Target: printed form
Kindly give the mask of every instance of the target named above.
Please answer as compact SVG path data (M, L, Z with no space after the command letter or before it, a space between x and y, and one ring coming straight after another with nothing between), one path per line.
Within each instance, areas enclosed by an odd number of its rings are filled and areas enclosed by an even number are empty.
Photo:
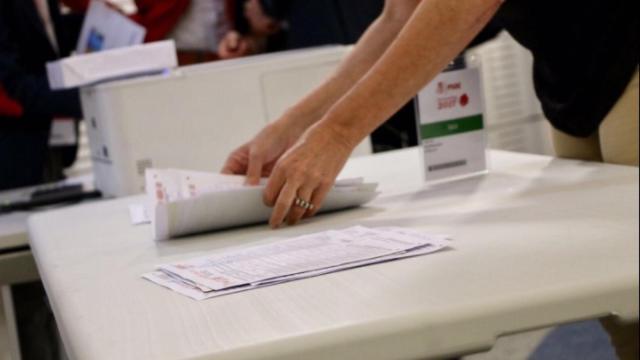
M449 237L442 235L431 235L409 229L391 227L375 228L357 226L339 230L331 230L278 241L269 244L250 247L159 266L156 271L143 275L143 278L192 298L199 300L324 274L403 258L424 255L446 248L450 243Z

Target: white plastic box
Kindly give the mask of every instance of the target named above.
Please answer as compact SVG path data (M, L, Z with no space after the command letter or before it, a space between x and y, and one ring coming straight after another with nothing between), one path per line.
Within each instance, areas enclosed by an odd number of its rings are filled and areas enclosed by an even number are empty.
M122 196L144 192L144 170L149 167L164 168L179 168L206 171L219 171L229 153L238 146L247 141L270 121L276 119L287 108L324 80L349 51L349 47L333 46L306 50L299 50L178 68L165 74L102 84L82 89L81 94L83 109L87 126L97 188L108 196ZM367 138L355 152L360 154L372 152Z
M73 88L93 84L112 79L128 77L160 72L169 69L177 67L176 49L173 40L162 41L132 46L73 56L47 63L47 73L50 87L54 90Z

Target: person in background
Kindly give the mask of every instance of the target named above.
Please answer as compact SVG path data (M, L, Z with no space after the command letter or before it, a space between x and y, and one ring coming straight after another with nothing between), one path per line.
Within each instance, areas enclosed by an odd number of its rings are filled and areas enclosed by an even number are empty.
M640 41L637 1L617 0L608 1L590 0L578 4L545 0L387 0L384 11L361 38L353 51L324 83L286 111L282 117L270 123L252 139L230 154L223 169L224 173L247 175L247 184L257 184L264 170L272 169L264 193L265 204L273 207L270 223L275 229L284 223L295 224L303 217L313 216L321 206L325 197L355 146L434 78L492 20L499 23L518 41L533 53L535 86L545 114L554 127L553 136L558 156L638 167L638 72ZM638 323L619 324L608 318L602 321L621 359L638 359ZM305 207L295 204L312 204Z
M243 1L237 1L233 10L233 16L236 20L234 28L228 31L220 42L218 48L218 53L221 59L229 59L253 55L265 52L280 51L285 49L281 42L283 30L286 26L282 21L266 13L260 0L247 0Z
M0 5L0 190L4 190L58 180L63 177L62 169L72 163L75 158L76 146L57 148L48 147L53 118L62 117L78 119L82 117L78 90L53 91L49 88L45 67L46 62L67 56L75 48L83 17L76 13L61 15L58 1L48 0L1 0Z
M164 1L144 0L136 0L138 11L131 18L147 29L146 42L167 39L175 40L180 65L186 65L211 61L220 59L217 52L219 42L222 38L233 25L233 20L230 16L230 8L234 6L234 1L224 0L168 0Z
M236 0L134 0L136 11L128 16L146 29L145 42L151 42L169 39L173 39L176 45L179 66L188 65L218 60L218 45L223 36L233 27L236 21L232 14L236 3ZM86 10L91 0L68 0L74 2L76 7ZM122 11L116 3L104 0L117 10Z
M74 12L63 15L60 10L60 3L55 0L0 0L0 190L33 185L61 179L63 168L72 164L78 146L49 147L50 132L54 118L61 117L78 119L82 117L81 109L77 90L53 91L49 88L45 67L46 62L68 56L75 47L82 22L82 14ZM58 359L60 354L57 331L52 313L48 307L45 292L40 282L31 282L11 286L22 360L43 360ZM70 10L75 10L74 3L69 3Z

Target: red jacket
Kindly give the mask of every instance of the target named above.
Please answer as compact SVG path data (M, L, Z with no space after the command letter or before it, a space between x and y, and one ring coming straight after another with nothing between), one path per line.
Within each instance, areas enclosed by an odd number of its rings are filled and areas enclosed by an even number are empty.
M132 15L132 19L147 29L145 42L157 41L165 39L175 27L182 16L187 10L191 0L165 0L161 1L153 0L135 0L138 10L136 14ZM237 14L235 14L235 0L225 0L225 10L227 18L233 23Z
M4 88L0 83L0 117L4 116L9 117L18 117L22 116L23 112L23 108L22 108L21 104L9 97Z
M174 28L190 4L191 0L134 0L138 11L130 17L147 30L145 42L151 42L165 39ZM89 0L62 0L63 3L74 11L84 12L88 9ZM225 7L228 19L233 23L237 15L236 0L225 0Z
M135 0L138 10L136 14L132 15L132 19L147 29L145 42L150 42L165 39L174 28L181 17L185 12L190 4L190 0L166 0L162 1L152 0Z

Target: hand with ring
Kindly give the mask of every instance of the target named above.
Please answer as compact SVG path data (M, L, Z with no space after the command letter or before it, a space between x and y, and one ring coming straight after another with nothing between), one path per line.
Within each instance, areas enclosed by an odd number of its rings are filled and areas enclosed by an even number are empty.
M342 135L328 127L317 124L310 128L277 162L270 177L264 192L264 203L273 208L270 224L273 228L279 227L285 220L290 225L294 225L304 217L313 216L320 208L327 194L332 187L338 174L346 162L355 145L347 141Z

